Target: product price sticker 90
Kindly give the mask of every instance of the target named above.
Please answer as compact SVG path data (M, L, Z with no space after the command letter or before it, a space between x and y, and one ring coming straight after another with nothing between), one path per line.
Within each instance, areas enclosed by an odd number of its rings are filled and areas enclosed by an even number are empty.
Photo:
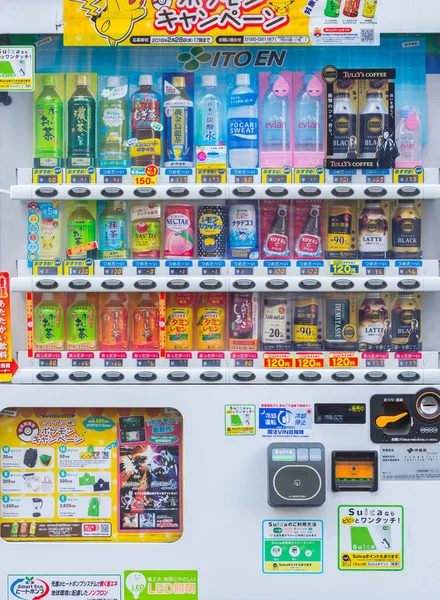
M323 354L319 354L297 353L295 356L295 368L300 369L323 369L325 365L324 356Z
M269 354L265 353L263 359L264 357L264 368L279 369L293 368L293 358L290 353L276 354Z
M328 358L328 364L329 368L358 368L359 364L359 356L355 353L329 353Z

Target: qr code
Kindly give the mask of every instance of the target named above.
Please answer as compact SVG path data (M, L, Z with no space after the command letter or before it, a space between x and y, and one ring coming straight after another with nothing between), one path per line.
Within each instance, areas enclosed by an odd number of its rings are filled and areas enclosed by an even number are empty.
M375 40L375 30L372 28L361 28L360 31L360 42L364 44L374 44Z

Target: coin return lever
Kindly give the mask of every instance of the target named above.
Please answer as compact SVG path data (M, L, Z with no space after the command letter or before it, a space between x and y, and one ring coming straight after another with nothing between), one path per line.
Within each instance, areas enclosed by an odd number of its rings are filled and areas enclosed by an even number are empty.
M365 491L372 492L377 491L378 487L378 456L376 451L334 451L332 454L332 491L337 492Z

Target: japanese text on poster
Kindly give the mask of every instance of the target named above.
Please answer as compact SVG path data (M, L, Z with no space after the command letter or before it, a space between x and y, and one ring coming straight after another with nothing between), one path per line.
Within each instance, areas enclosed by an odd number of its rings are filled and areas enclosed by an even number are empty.
M101 598L107 600L121 600L121 577L116 575L8 575L8 593L7 600L33 600L39 598L45 598L49 599L57 597L70 598Z
M35 69L34 48L31 46L22 46L24 47L10 46L6 47L0 46L0 91L33 91L35 87Z
M288 520L278 521L263 521L263 573L323 573L323 522L319 520L303 521Z
M124 571L125 585L124 600L146 600L150 598L157 600L164 600L176 597L197 600L198 596L198 572L195 570L161 570L157 571L153 570L143 571Z

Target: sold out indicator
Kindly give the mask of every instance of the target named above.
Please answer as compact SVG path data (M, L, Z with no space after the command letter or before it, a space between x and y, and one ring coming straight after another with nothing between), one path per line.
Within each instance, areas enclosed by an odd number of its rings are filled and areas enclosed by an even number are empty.
M357 368L359 365L359 356L355 353L330 353L328 356L328 364L329 368Z

